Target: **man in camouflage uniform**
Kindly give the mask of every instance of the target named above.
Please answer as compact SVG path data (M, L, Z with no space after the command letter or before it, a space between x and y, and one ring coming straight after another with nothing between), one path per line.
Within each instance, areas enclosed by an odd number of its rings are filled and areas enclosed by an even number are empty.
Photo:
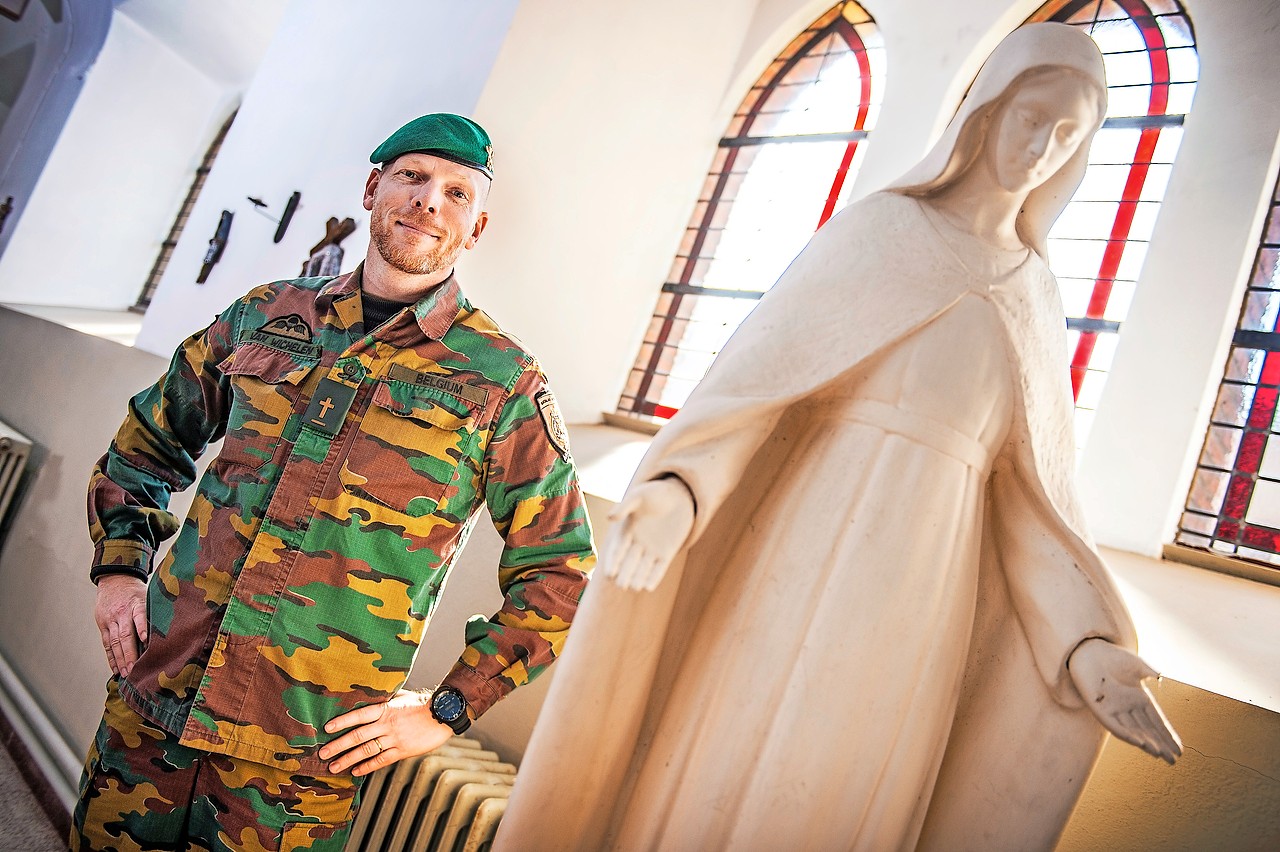
M492 175L489 136L461 116L434 114L411 121L375 150L364 196L372 237L365 263L348 275L277 282L256 288L181 345L161 381L131 400L128 417L93 473L88 500L98 598L95 614L113 672L104 719L90 751L70 839L73 848L342 849L366 773L439 746L515 687L541 673L560 651L594 558L589 525L556 403L534 358L465 299L451 271L458 255L474 246L488 222L484 208ZM462 657L436 690L422 694L402 689L438 596L483 501L506 544L497 573L505 604L492 618L471 620ZM171 492L191 485L199 453L225 433L224 446L204 477L179 537L149 582L153 552L178 526L166 509Z

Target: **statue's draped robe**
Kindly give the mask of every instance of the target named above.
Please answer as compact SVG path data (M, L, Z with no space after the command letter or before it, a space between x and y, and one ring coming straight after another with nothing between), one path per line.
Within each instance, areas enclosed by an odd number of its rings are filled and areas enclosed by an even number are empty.
M499 835L499 848L526 850L840 848L1051 849L1096 759L1104 732L1073 689L1065 661L1081 640L1097 636L1130 648L1136 643L1125 609L1083 529L1072 480L1074 456L1063 314L1054 281L1038 254L1031 257L1008 286L990 290L966 269L914 199L882 192L848 208L823 227L732 339L679 415L659 433L633 481L675 476L688 485L697 506L690 540L655 592L625 591L601 577L590 586L522 767L519 782ZM804 528L815 508L777 485L803 462L842 480L867 475L839 457L806 459L796 454L831 452L836 442L812 439L807 414L824 394L946 313L975 290L991 301L1005 332L988 343L1009 353L1013 404L1006 435L984 468L975 502L977 571L964 595L972 626L970 641L937 633L933 609L886 611L860 604L858 579L882 578L902 542L868 540L858 548L814 548L782 566L776 553L753 560L738 544L775 525ZM883 660L881 681L848 683L816 693L846 696L841 706L817 699L764 732L750 724L717 772L705 768L719 757L699 747L699 731L718 741L760 708L733 706L705 684L730 681L767 704L798 668L817 682L840 680L860 648L835 634L818 643L782 641L806 626L770 617L779 607L765 595L750 609L720 607L720 590L781 570L787 577L781 594L848 596L848 618L902 651ZM870 703L925 676L944 679L950 713L938 746L937 723L896 717L890 730L868 725ZM728 630L727 620L781 641L750 644L750 653L705 660L707 631ZM896 775L883 767L912 749L938 752L928 772ZM843 583L823 588L830 566L811 563L815 551L842 560ZM819 766L810 784L787 779L791 761ZM870 500L883 507L906 497L880 482ZM719 781L691 789L681 779L690 772ZM901 569L904 576L929 577L930 563ZM929 669L912 668L921 647L933 656ZM939 583L950 569L936 564ZM916 559L948 559L928 552Z

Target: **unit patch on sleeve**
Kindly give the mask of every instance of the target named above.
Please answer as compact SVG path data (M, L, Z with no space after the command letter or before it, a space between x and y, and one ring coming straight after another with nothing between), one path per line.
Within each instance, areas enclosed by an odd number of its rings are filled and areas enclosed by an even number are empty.
M565 462L573 462L569 450L567 429L553 394L549 389L544 388L535 394L535 401L543 419L550 441Z

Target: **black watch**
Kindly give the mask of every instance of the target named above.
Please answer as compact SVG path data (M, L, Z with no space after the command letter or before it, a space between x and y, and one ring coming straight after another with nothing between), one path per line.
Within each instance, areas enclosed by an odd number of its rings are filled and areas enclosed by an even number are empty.
M450 686L441 686L435 690L431 698L430 705L431 714L437 721L448 726L458 735L462 734L471 726L471 721L467 711L467 703L465 698L459 690Z

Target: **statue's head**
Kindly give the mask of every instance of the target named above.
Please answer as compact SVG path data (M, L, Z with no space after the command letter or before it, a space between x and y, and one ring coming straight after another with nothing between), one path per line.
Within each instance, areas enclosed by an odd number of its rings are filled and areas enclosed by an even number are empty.
M1101 54L1090 37L1077 28L1061 24L1034 24L1019 28L1003 40L984 64L948 127L928 155L890 188L920 198L940 195L976 170L983 170L983 177L1009 192L1028 194L1018 221L1019 234L1042 255L1047 231L1077 188L1087 165L1089 143L1106 115L1106 87Z

